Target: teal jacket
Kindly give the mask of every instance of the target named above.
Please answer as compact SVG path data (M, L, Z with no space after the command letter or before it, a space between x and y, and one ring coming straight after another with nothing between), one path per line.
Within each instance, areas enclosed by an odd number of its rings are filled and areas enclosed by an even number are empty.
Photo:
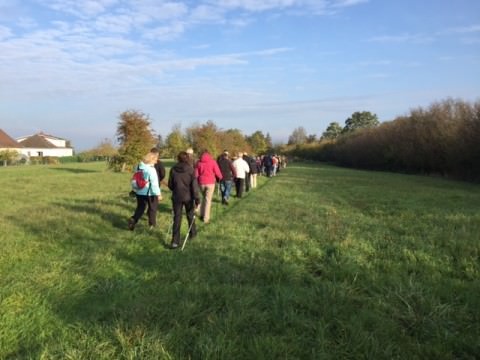
M134 170L137 171L137 168L143 171L144 175L144 179L148 181L147 185L143 188L135 191L137 195L150 196L157 196L161 194L158 178L157 172L153 165L148 165L142 162L140 162Z

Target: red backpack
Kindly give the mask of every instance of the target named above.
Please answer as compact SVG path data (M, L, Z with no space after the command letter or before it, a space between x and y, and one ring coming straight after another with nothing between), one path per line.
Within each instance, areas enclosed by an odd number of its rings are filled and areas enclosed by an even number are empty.
M131 181L132 189L135 191L141 190L147 186L148 182L149 181L144 178L144 171L137 166L137 169L133 175Z

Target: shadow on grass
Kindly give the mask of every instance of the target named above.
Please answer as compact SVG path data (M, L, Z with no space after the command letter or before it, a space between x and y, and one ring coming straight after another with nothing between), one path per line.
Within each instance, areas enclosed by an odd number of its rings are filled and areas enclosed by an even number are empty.
M252 247L231 246L220 249L219 241L234 244L238 239L227 231L220 236L208 228L182 252L164 249L157 237L143 233L120 232L136 205L125 196L114 199L102 200L64 201L53 204L71 219L88 215L62 232L60 220L16 219L26 233L36 234L37 241L55 242L60 254L71 256L63 273L49 274L62 288L39 280L38 289L51 311L66 324L75 324L73 328L61 329L71 337L62 339L61 349L80 349L77 357L101 358L101 353L92 354L93 348L114 348L114 358L135 358L134 354L157 354L158 345L169 354L163 358L221 359L294 358L443 358L473 358L478 348L474 340L478 327L474 296L466 306L466 294L475 294L479 283L464 284L444 276L434 277L430 274L449 275L440 271L437 264L419 261L410 265L415 272L407 275L409 264L401 256L402 246L389 256L395 259L386 261L378 249L372 248L368 258L356 258L352 249L332 238L332 243L319 242L315 247L304 241L301 251L288 237L294 235L285 230L280 236L285 246L267 251L255 247L255 242L264 238L252 238ZM239 200L213 216L221 223L222 215L246 203ZM38 358L45 346L31 347L30 357ZM160 204L160 213L170 212L170 201L166 199ZM469 325L472 331L462 332L463 325ZM269 232L269 223L257 222L261 225ZM53 231L60 236L46 236ZM51 358L62 356L54 353Z
M67 172L76 174L89 173L96 173L100 172L100 171L88 169L75 168L57 167L52 167L48 170L59 171Z

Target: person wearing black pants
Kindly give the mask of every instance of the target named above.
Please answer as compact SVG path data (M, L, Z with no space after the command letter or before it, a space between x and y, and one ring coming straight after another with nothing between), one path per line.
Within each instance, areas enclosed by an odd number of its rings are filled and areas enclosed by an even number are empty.
M243 195L243 191L245 186L245 180L249 175L250 169L248 164L243 158L243 153L239 152L236 159L234 160L232 164L235 171L235 177L236 197L240 199Z
M144 213L147 207L148 222L150 227L153 228L157 225L156 217L157 213L159 199L161 199L161 190L158 181L158 176L154 166L158 158L158 152L149 152L138 165L136 168L137 172L141 173L145 182L144 186L139 189L136 180L132 180L132 186L136 194L137 206L132 217L128 221L128 226L129 230L133 231L136 225Z
M136 195L137 205L134 214L132 217L135 225L144 213L147 207L147 213L149 226L154 227L156 226L156 220L159 201L158 196Z
M200 204L199 187L195 176L193 167L189 164L189 158L187 152L180 152L177 158L179 162L171 168L168 182L168 186L172 193L173 222L171 248L175 249L179 247L181 242L180 235L183 208L185 208L187 218L190 230L189 236L190 240L196 236L196 228L194 220L195 207Z

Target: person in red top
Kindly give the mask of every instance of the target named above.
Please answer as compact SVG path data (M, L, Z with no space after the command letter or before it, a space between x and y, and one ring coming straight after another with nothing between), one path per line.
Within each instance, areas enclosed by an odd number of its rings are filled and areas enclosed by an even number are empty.
M195 175L197 178L202 194L202 200L200 210L200 218L207 224L210 220L210 212L212 200L215 188L215 183L223 179L222 174L217 163L205 149L200 157L199 161L195 164Z

